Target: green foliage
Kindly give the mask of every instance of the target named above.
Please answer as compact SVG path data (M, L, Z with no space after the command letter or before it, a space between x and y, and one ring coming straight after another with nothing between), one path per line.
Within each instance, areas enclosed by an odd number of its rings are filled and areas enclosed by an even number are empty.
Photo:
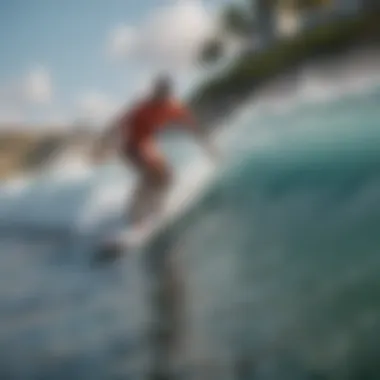
M332 0L296 0L295 3L296 8L300 10L308 10L317 8L326 7L332 5Z
M236 5L232 4L230 6L226 7L222 15L222 22L221 20L222 28L229 33L234 34L240 36L245 36L250 33L253 33L255 24L255 20L249 9L245 9Z
M252 90L259 84L309 59L337 52L341 49L357 44L363 39L379 40L380 32L380 13L373 12L369 14L363 14L359 17L335 21L303 33L292 39L279 40L274 46L260 53L250 53L240 58L224 72L214 77L202 85L191 97L191 102L195 103L219 98L231 93Z
M213 63L223 56L224 48L223 42L219 39L215 38L213 39L208 41L202 48L199 59L203 63L204 63L208 64Z

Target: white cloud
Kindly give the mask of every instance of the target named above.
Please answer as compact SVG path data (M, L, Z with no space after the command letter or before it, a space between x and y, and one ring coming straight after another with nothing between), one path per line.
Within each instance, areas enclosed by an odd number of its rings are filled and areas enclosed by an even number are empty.
M120 25L113 30L110 35L109 42L108 51L111 56L117 58L123 57L127 53L135 48L136 38L134 29L130 27L124 25Z
M51 77L49 72L46 68L42 67L36 67L29 72L24 80L24 86L23 90L26 97L30 102L35 103L47 103L51 101L53 89L52 88L52 82Z
M51 102L53 95L53 88L51 76L48 70L40 65L29 70L25 75L18 79L11 80L6 83L0 84L0 122L4 123L8 123L13 121L18 122L24 120L27 109L34 106L41 105L46 105Z
M101 123L106 122L108 118L112 117L116 111L118 106L117 102L112 99L104 94L100 92L95 91L91 91L82 95L79 99L77 104L78 114L79 119L92 124L97 124Z
M144 63L173 68L185 68L191 65L196 57L199 48L204 41L214 33L216 25L215 17L208 13L201 0L185 0L171 3L170 5L162 6L149 14L141 24L134 28L127 26L119 26L112 32L108 45L108 50L114 58L134 58Z

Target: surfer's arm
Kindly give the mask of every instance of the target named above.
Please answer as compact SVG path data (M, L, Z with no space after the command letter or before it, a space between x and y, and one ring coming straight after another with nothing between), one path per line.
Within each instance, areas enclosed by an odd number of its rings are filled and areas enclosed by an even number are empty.
M189 131L195 138L199 145L214 159L219 155L217 150L210 140L209 134L205 130L198 121L193 113L186 107L182 107L180 114L181 123L186 126Z

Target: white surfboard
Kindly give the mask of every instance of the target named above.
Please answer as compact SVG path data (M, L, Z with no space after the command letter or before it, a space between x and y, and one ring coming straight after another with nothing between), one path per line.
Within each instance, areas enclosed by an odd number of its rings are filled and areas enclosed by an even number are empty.
M143 247L149 240L163 229L170 223L182 215L194 205L213 178L216 171L214 163L202 161L200 164L193 163L190 168L184 169L181 176L176 180L174 185L167 195L159 216L155 218L148 219L143 225L137 226L127 226L103 239L100 244L99 251L111 256L133 251Z

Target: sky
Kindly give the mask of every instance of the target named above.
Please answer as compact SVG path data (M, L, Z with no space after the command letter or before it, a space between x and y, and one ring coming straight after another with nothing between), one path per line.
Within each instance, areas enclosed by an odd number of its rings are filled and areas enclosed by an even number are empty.
M80 120L92 125L104 123L119 109L144 92L155 74L162 70L171 72L177 80L179 93L184 94L198 81L203 70L195 63L194 58L201 43L215 32L218 11L228 0L32 0L0 0L0 125L19 125L31 128L48 124L51 128L68 127Z

